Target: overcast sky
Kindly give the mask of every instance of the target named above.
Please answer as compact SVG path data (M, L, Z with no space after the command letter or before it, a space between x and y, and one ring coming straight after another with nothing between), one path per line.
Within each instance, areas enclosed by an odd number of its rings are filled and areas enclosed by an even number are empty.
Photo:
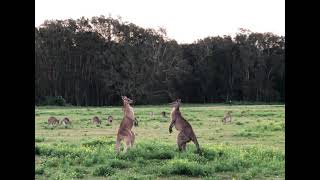
M167 31L168 36L176 40L180 43L190 43L194 41L208 36L225 35L233 35L237 32L239 28L247 28L254 32L271 32L280 35L285 35L285 0L35 0L35 26L39 26L45 20L60 19L60 20L69 18L76 19L83 16L89 18L102 15L109 16L109 13L113 17L121 16L123 21L128 21L145 28L152 28L165 27Z

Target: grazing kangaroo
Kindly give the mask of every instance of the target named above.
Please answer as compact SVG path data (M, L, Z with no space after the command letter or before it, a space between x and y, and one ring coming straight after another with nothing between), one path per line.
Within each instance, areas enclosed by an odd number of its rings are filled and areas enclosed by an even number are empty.
M227 123L227 122L231 122L231 115L232 111L227 111L229 112L226 112L223 119L222 118L222 122Z
M162 117L165 118L166 116L166 112L162 111L164 112L161 112Z
M92 123L95 124L101 124L101 120L96 116L94 116L92 120Z
M132 107L130 105L133 101L125 96L122 96L123 104L123 108L124 116L119 128L117 135L116 144L115 148L118 154L120 151L120 149L121 141L124 140L126 144L125 151L126 153L128 149L133 146L135 138L135 135L132 130L131 130L136 120L134 116L134 112Z
M49 117L48 120L48 124L51 125L59 124L59 120L54 117Z
M63 124L65 126L71 125L71 120L70 122L69 118L65 117L64 119L60 121L60 124Z
M180 151L183 150L183 151L186 150L186 143L190 142L191 140L196 146L198 154L199 152L200 154L200 149L199 144L197 140L196 136L193 130L191 125L183 118L179 109L181 101L181 99L179 99L169 104L173 105L172 106L171 117L171 122L169 128L169 133L172 133L172 127L175 126L175 127L180 133L178 134L177 141L178 147Z
M111 124L113 120L113 117L111 115L107 117L109 118L107 119L109 124Z

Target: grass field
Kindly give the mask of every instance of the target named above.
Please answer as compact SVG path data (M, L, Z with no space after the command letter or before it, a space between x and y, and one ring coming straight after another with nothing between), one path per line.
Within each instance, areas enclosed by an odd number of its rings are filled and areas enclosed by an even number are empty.
M169 114L167 118L162 118L160 114L163 111L170 113L171 109L168 105L158 106L134 106L135 114L139 122L139 126L132 129L136 134L135 146L125 154L116 155L114 148L115 144L116 133L123 116L122 107L35 107L35 160L36 164L35 175L36 179L284 179L285 169L285 105L240 105L232 106L209 104L200 105L182 104L180 110L185 118L191 123L203 152L199 155L195 153L195 147L192 142L187 145L187 151L182 153L177 150L176 139L178 132L174 129L172 135L167 131L170 121ZM56 126L49 126L46 121L51 115L61 119L67 116L72 122L72 127ZM224 125L221 121L226 110L232 110L232 122ZM97 116L103 120L101 125L93 125L90 120L93 116ZM110 115L114 116L113 125L107 125L107 117ZM150 118L150 111L155 112L155 119Z

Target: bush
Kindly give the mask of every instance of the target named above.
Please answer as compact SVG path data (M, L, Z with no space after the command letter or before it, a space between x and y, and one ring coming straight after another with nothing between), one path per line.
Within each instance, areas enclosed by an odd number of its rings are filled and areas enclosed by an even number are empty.
M58 96L54 97L49 96L47 97L46 97L42 105L46 105L59 106L66 106L66 102L64 98L62 96Z
M81 168L77 167L76 169L75 167L71 173L72 176L76 178L82 178L86 175L85 174L89 173L83 168Z
M108 177L108 179L113 180L120 180L118 179L123 180L150 180L155 179L157 178L153 175L142 175L134 173L127 174L121 173L117 173L119 174L116 174L110 177Z
M35 169L35 174L39 174L40 175L44 174L44 167L42 166L36 166Z
M111 160L110 160L108 164L110 165L110 167L114 168L123 169L128 167L128 163L126 161L115 159Z
M100 146L113 145L115 144L115 141L113 140L109 140L102 138L98 138L93 140L82 142L82 146L89 147L96 147Z
M45 138L43 137L35 137L35 142L44 142Z
M236 125L243 125L243 123L241 122L236 122Z
M164 165L160 170L161 174L166 175L179 175L198 176L204 176L208 175L210 171L210 167L205 165L200 165L194 162L190 162L186 159L175 159Z
M108 165L102 165L104 166L100 166L95 169L94 168L93 175L96 176L109 176L115 173L115 170L111 167Z

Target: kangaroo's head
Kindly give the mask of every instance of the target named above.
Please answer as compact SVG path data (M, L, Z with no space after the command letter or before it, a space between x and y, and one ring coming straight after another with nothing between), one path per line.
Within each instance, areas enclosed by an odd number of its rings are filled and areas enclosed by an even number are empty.
M134 102L132 100L125 96L121 96L123 101L123 104L130 104Z
M178 109L179 108L181 103L181 99L177 99L177 100L171 103L168 104L172 105L170 106L176 109Z

